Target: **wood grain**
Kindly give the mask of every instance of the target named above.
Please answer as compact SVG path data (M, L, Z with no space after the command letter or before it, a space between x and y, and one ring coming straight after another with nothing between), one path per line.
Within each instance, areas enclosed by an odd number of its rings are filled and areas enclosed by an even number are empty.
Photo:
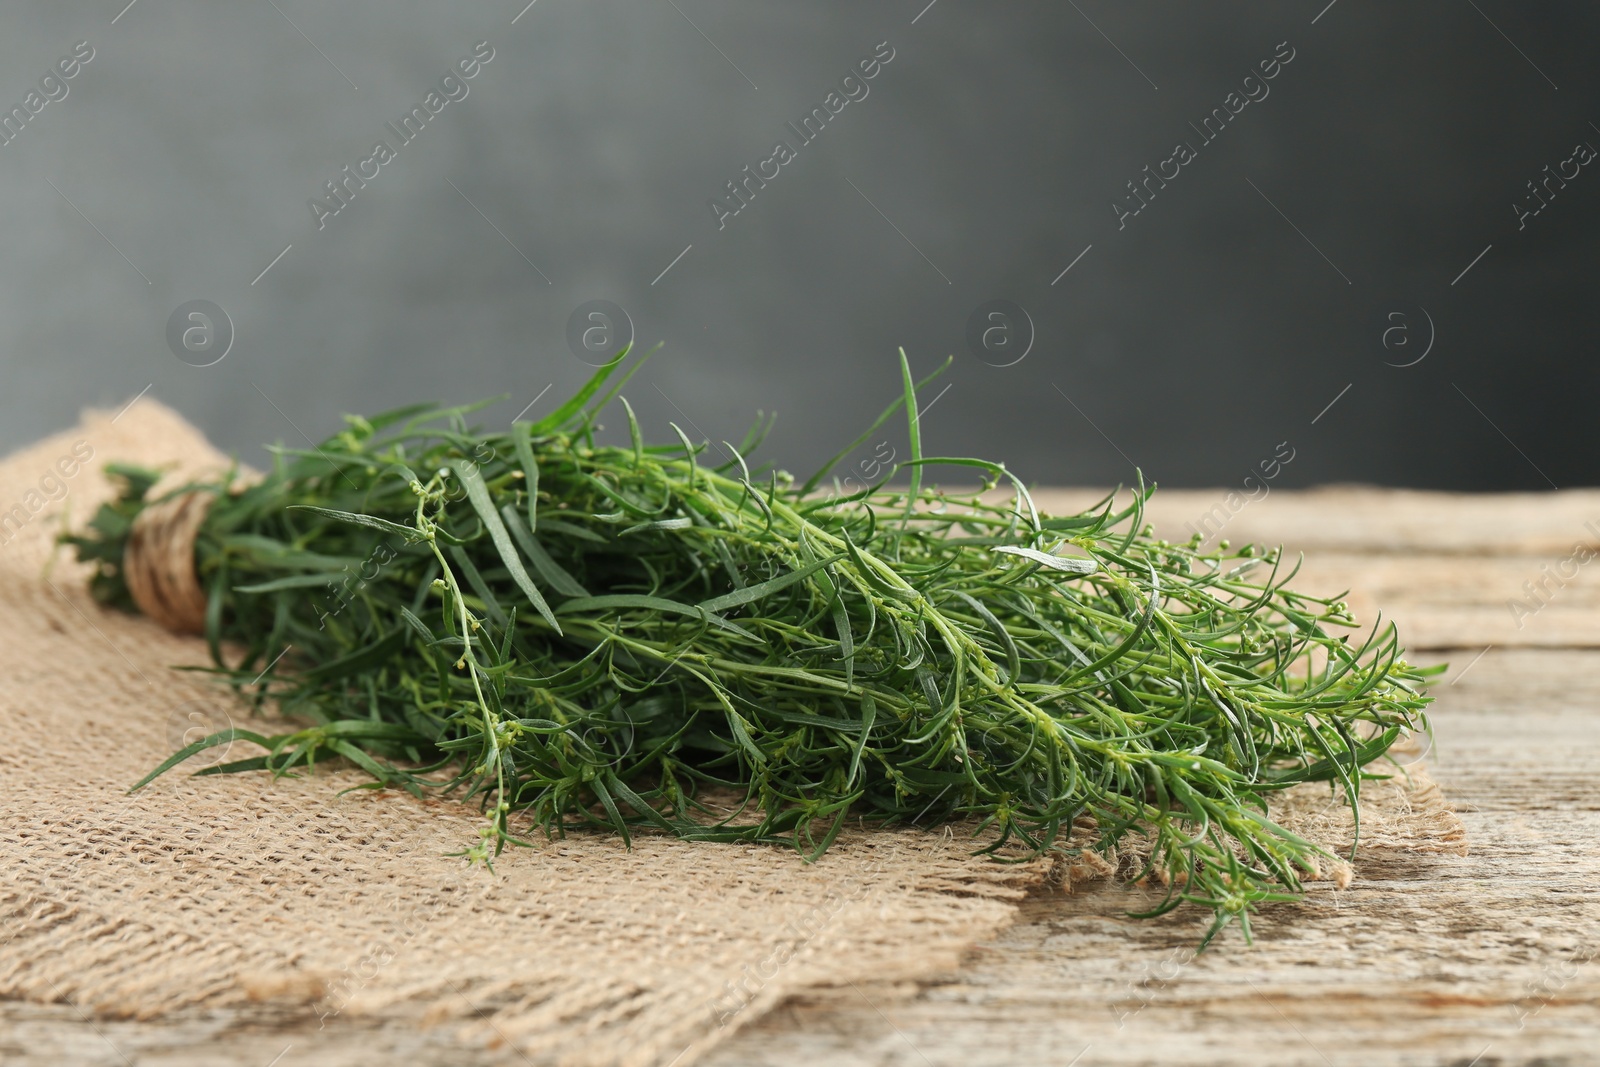
M902 999L891 990L851 989L782 1008L711 1056L710 1064L954 1065L959 1064L1198 1065L1568 1065L1593 1064L1600 1034L1600 919L1600 901L1592 891L1600 867L1600 797L1593 784L1600 769L1600 653L1519 650L1490 655L1441 694L1432 772L1459 807L1474 847L1464 859L1365 851L1356 883L1343 891L1319 885L1303 903L1267 913L1249 949L1235 939L1196 959L1189 950L1200 932L1194 915L1151 921L1125 917L1144 897L1137 891L1102 884L1072 896L1038 896L1024 905L1024 918L992 943L979 947L959 973ZM1564 676L1569 682L1541 704L1529 704L1523 680Z
M1474 497L1340 487L1301 493L1278 490L1230 515L1221 535L1314 552L1301 584L1327 593L1349 588L1359 617L1382 605L1422 662L1449 658L1453 667L1436 691L1436 746L1427 761L1468 828L1473 850L1466 858L1365 850L1347 890L1319 883L1302 904L1271 907L1260 918L1254 947L1231 938L1200 958L1192 955L1202 919L1191 912L1153 921L1128 919L1142 892L1108 885L1030 898L1017 923L991 943L975 946L955 973L921 986L845 986L790 1003L752 1024L702 1062L714 1065L909 1067L954 1064L1153 1065L1576 1067L1600 1062L1600 652L1600 567L1585 566L1546 597L1548 606L1519 620L1505 603L1582 545L1600 545L1600 491ZM0 1061L17 1064L264 1065L399 1063L430 1064L523 1063L510 1053L463 1053L444 1031L340 1021L319 1032L305 1018L245 1013L170 1018L158 1023L86 1020L73 1007L0 1003ZM1159 493L1150 515L1161 534L1177 539L1227 491ZM1051 510L1082 506L1097 494L1066 489L1044 496Z
M1274 490L1254 501L1243 498L1216 535L1235 542L1286 543L1299 550L1329 549L1375 555L1398 553L1462 556L1525 554L1544 556L1568 552L1576 541L1600 546L1600 533L1586 527L1590 521L1600 528L1600 490L1570 490L1557 493L1461 494L1351 486L1331 486L1301 491ZM1208 514L1213 518L1207 533L1216 529L1214 507L1230 508L1228 488L1209 490L1160 490L1149 502L1146 513L1159 535L1172 540L1186 540ZM1034 494L1041 510L1070 514L1105 496L1102 489L1052 489Z

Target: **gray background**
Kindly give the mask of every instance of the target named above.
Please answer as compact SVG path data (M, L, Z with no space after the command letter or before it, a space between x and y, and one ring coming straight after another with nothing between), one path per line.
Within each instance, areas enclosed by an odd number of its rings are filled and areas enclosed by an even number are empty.
M554 0L457 3L147 0L9 2L0 16L0 102L9 108L79 39L97 55L1 154L0 446L12 447L71 423L85 404L118 408L145 387L251 463L264 443L336 432L341 412L511 393L481 420L502 425L550 385L530 414L545 412L589 372L564 341L568 314L593 298L626 307L641 343L666 343L629 390L649 436L670 441L669 418L698 436L739 439L759 408L781 413L763 456L804 475L897 394L897 345L920 373L956 357L923 420L927 451L998 458L1035 484L1111 483L1145 475L1173 486L1236 483L1283 440L1296 449L1278 484L1354 481L1465 488L1544 488L1596 482L1592 286L1600 179L1587 168L1520 232L1512 204L1583 139L1600 147L1594 57L1600 15L1591 4L1512 5L1504 0L1422 3L1042 4ZM896 57L746 210L719 231L706 202L885 39ZM319 232L306 201L372 144L482 38L496 53L469 88ZM1284 40L1295 60L1121 232L1109 206L1146 164L1155 164ZM220 364L194 369L168 351L165 322L179 304L200 297L227 309L238 339ZM999 369L969 352L963 335L973 308L995 297L1026 307L1037 335L1023 362ZM1384 330L1400 321L1410 348L1384 348ZM881 435L903 453L904 427Z

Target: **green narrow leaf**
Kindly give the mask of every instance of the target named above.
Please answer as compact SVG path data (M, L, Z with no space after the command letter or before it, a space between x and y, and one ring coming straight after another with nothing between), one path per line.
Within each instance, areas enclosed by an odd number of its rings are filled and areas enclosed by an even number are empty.
M431 645L435 643L436 637L421 619L406 607L402 606L398 609L402 619L426 644Z
M590 784L607 812L611 825L623 839L625 847L631 848L631 839L626 822L622 817L616 803L606 785L605 776L598 776L591 780Z
M514 645L516 618L517 612L515 606L510 610L509 618L505 627L498 658L498 663L507 664L511 662ZM496 673L496 685L501 699L503 699L506 674Z
M914 600L917 595L914 591L901 589L887 582L868 561L850 537L845 538L847 550L857 571L869 586L881 594L902 603Z
M380 664L404 647L405 631L397 629L365 647L301 673L298 677L303 682L321 683L349 676Z
M1014 685L1021 677L1020 654L1012 635L988 607L966 592L957 591L957 596L972 607L989 628L996 641L1004 651L1007 659L1008 683Z
M696 475L698 471L697 452L681 428L675 423L669 421L669 425L679 439L685 452L685 460L688 466L687 488L689 493L693 493L696 487Z
M846 779L846 789L851 788L855 783L858 775L863 754L870 739L870 733L876 717L876 703L870 693L863 693L860 704L862 718L860 730L860 737L855 747Z
M740 748L750 757L756 767L766 766L767 758L754 741L748 731L748 724L738 712L729 707L725 711L726 719L733 735Z
M400 476L403 481L409 486L414 483L419 485L423 482L410 467L402 463L396 462L391 465L390 471Z
M259 770L272 770L269 756L260 756L208 766L195 772L194 777L208 776L228 774Z
M610 539L583 526L562 520L546 517L541 524L541 528L545 533L560 534L599 544L608 544Z
M995 547L991 551L1022 557L1053 570L1080 575L1095 573L1100 568L1095 560L1060 556L1021 546L1003 545Z
M527 527L530 532L537 531L537 499L539 480L539 469L533 454L531 444L531 435L524 424L514 424L512 431L513 445L524 475L524 486L528 496L527 511Z
M367 772L380 782L388 784L393 777L386 768L359 748L343 740L333 740L329 747Z
M645 362L664 346L664 341L657 344L634 360L622 377L613 383L601 399L594 404L586 418L586 422L607 405L643 366ZM618 354L617 361L620 362L631 350L631 345Z
M1264 775L1275 787L1302 782L1325 781L1344 775L1351 766L1364 766L1382 756L1394 742L1400 732L1398 727L1392 727L1370 739L1357 745L1346 758L1321 759L1304 767L1285 770L1265 770Z
M840 647L847 689L854 686L855 651L854 637L843 598L843 583L836 579L830 567L824 566L817 574L817 583L828 605ZM799 547L803 558L814 563L818 557L803 534L799 541Z
M560 635L561 629L548 605L528 575L500 516L496 510L475 464L460 460L452 460L449 465L463 483L470 503L488 531L496 549L515 582L546 622Z
M562 614L619 609L636 609L677 614L693 617L748 638L755 639L755 634L696 605L691 605L669 599L641 594L613 594L570 599L563 602L558 609Z
M630 438L634 454L635 468L642 468L644 464L644 447L636 415L630 404L625 397L619 397L620 402L624 408L629 426Z
M669 530L690 528L694 521L686 517L669 519L652 521L635 525L621 531L617 536L621 537L641 531L650 530Z
M174 753L138 782L130 788L129 792L136 791L173 767L200 752L218 745L230 743L234 740L246 740L265 748L271 748L273 743L267 738L257 733L231 728L210 735L185 747Z
M537 538L522 522L521 517L510 504L502 506L501 513L514 539L529 559L535 570L556 592L569 597L585 597L590 594L576 579L549 555ZM547 522L547 530L552 526Z
M847 612L840 594L834 600L832 610L833 621L841 648L841 658L844 664L846 687L854 686L855 651L853 634Z
M916 402L916 388L910 371L908 359L904 350L900 347L899 352L904 394L903 399L907 413L911 469L911 480L902 527L908 522L914 510L921 486L921 465L920 416Z
M763 412L758 409L756 421L739 446L740 453L749 454L758 448L766 440L775 424L777 416L775 411L768 419Z
M840 553L760 583L748 586L725 595L701 602L699 608L709 612L720 612L741 606L788 587L808 577L817 571L844 558L847 553Z
M530 433L536 436L564 428L574 415L581 411L592 396L596 393L623 362L628 352L626 347L616 358L600 366L581 388L557 409L530 426Z
M905 465L914 469L921 466L948 465L970 467L989 471L998 478L1004 478L1011 482L1019 499L1028 506L1030 529L1040 531L1040 520L1035 503L1023 482L1007 469L1003 464L977 459L959 457L921 457L906 461Z
M904 405L903 396L886 407L868 428L852 442L829 459L802 485L798 492L798 496L805 496L812 492L816 487L838 463L842 459L857 449L862 444ZM947 357L946 361L935 371L916 384L916 388L920 389L929 384L941 375L952 365L953 357Z
M506 614L474 563L460 546L450 545L447 552L466 577L468 584L483 602L488 615L495 624L503 626L506 620Z
M332 579L328 573L315 573L313 574L293 575L262 583L234 587L233 592L252 594L264 594L288 589L301 588L324 587L334 584Z
M416 529L374 516L333 509L314 505L293 504L288 506L288 510L298 510L309 511L334 520L368 527L400 536L409 543L413 543L424 540L423 535Z
M617 774L608 770L604 777L610 789L620 799L631 807L643 817L659 828L670 832L676 828L653 807L625 783Z

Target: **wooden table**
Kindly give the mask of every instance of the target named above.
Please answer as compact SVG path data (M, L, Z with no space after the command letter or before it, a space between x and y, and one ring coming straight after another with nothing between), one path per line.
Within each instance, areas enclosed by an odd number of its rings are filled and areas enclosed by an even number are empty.
M1102 885L1070 895L1043 893L1026 902L1019 921L991 943L975 946L957 973L915 988L848 987L784 1006L743 1031L703 1062L714 1065L905 1067L982 1064L1171 1065L1554 1067L1600 1064L1600 582L1575 546L1600 546L1600 492L1466 497L1353 489L1278 492L1226 515L1221 537L1284 543L1312 557L1297 584L1327 593L1349 588L1357 617L1371 618L1378 605L1399 622L1415 663L1449 659L1452 669L1438 687L1431 771L1461 813L1472 843L1468 857L1373 854L1358 862L1359 879L1344 891L1320 883L1302 904L1268 910L1250 948L1234 937L1200 958L1191 955L1201 919L1192 912L1153 921L1126 918L1140 891ZM318 1033L303 1015L217 1014L146 1023L84 1020L71 1007L0 1003L0 1062L12 1064L266 1065L289 1046L294 1064L478 1063L435 1033L348 1023ZM1177 540L1225 498L1222 492L1170 492L1151 504L1158 532ZM1064 491L1048 497L1053 510L1081 506L1092 494ZM1536 599L1522 585L1544 581Z

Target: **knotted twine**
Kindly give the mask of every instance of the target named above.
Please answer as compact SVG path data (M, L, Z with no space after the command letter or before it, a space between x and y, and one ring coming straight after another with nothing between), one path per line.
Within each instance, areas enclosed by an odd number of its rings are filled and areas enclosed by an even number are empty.
M215 496L207 491L190 491L147 506L136 516L124 549L123 575L130 593L142 613L171 632L179 634L203 634L208 599L197 577L194 552L197 536Z

